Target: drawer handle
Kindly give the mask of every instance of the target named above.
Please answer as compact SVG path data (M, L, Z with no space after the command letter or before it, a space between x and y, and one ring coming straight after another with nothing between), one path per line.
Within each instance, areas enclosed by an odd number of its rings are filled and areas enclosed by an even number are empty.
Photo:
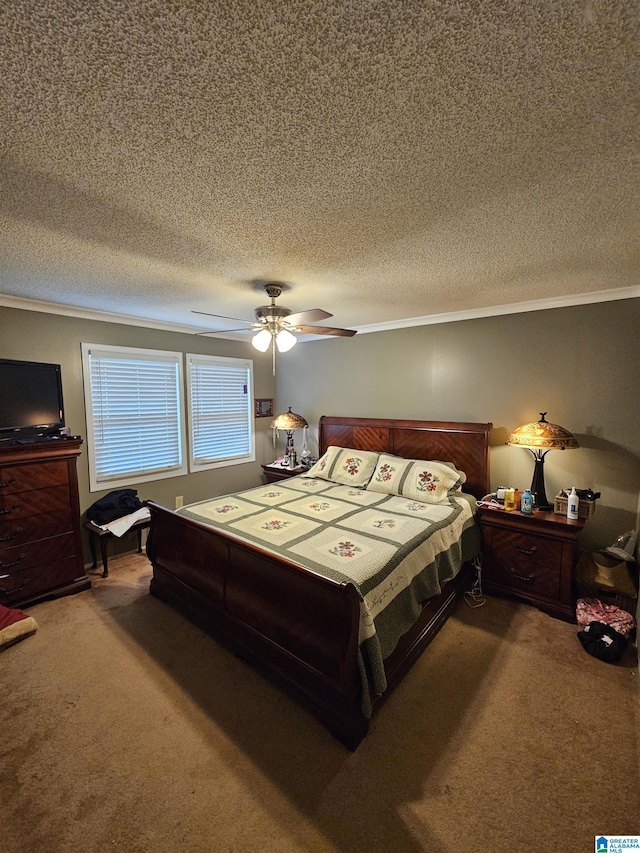
M530 549L520 547L516 542L512 543L514 548L521 553L527 555L533 555L537 550L537 548L534 544Z
M12 507L8 509L2 510L0 512L2 515L11 513L15 509L20 507L20 503L19 502L15 502Z
M14 531L14 532L6 536L2 537L0 537L0 541L7 541L14 538L21 533L24 532L24 528L20 527L17 527Z
M10 485L14 482L16 481L16 476L11 476L8 481L4 483L0 483L0 488L4 488Z
M513 567L510 567L510 571L520 580L527 582L533 582L535 579L535 575L531 574L527 576L523 576L519 574Z
M12 562L6 563L0 561L0 568L5 569L9 568L16 565L23 560L27 556L23 552L17 559Z

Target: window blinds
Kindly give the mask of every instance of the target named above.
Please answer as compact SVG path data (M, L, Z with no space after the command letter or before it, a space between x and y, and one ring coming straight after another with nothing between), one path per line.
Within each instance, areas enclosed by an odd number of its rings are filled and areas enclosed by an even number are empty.
M183 422L181 400L181 354L125 349L87 347L85 358L89 378L88 425L92 440L94 476L97 487L113 485L115 481L134 481L184 473L183 444Z
M217 463L235 463L254 459L252 409L252 361L188 355L190 427L192 445L191 450L191 467L210 466Z

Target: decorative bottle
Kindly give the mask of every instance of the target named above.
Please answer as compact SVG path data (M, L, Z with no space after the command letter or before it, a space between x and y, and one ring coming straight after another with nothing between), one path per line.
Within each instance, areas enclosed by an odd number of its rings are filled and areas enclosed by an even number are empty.
M578 511L579 505L579 498L576 492L575 485L568 496L567 507L567 518L572 519L578 519L579 515Z
M523 493L521 499L521 512L527 514L531 514L533 509L533 500L531 491L527 488Z
M504 493L504 507L505 511L511 511L515 510L515 489L507 488Z

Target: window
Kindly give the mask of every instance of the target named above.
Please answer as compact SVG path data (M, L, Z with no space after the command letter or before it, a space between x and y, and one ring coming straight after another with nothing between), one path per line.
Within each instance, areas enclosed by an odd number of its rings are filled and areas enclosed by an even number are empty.
M191 446L190 451L190 471L196 471L253 461L255 460L255 443L253 427L253 362L249 359L226 358L187 354L187 377Z
M186 474L182 354L178 353L113 346L82 344L83 369L89 455L90 491L122 487L137 483Z

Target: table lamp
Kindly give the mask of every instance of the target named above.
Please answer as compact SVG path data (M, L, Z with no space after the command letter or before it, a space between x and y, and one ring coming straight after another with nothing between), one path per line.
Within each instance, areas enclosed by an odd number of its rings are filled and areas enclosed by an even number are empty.
M292 412L290 406L287 412L277 415L271 423L271 428L277 430L281 429L286 431L287 441L283 465L289 465L295 468L295 451L293 441L293 430L304 428L308 426L306 419L300 415Z
M543 412L539 421L522 425L512 432L508 439L506 444L524 447L531 452L535 460L531 491L534 498L536 509L550 511L553 507L548 501L545 493L544 474L544 459L549 450L555 449L560 450L579 448L578 442L570 432L561 426L547 422L545 418L546 412Z

